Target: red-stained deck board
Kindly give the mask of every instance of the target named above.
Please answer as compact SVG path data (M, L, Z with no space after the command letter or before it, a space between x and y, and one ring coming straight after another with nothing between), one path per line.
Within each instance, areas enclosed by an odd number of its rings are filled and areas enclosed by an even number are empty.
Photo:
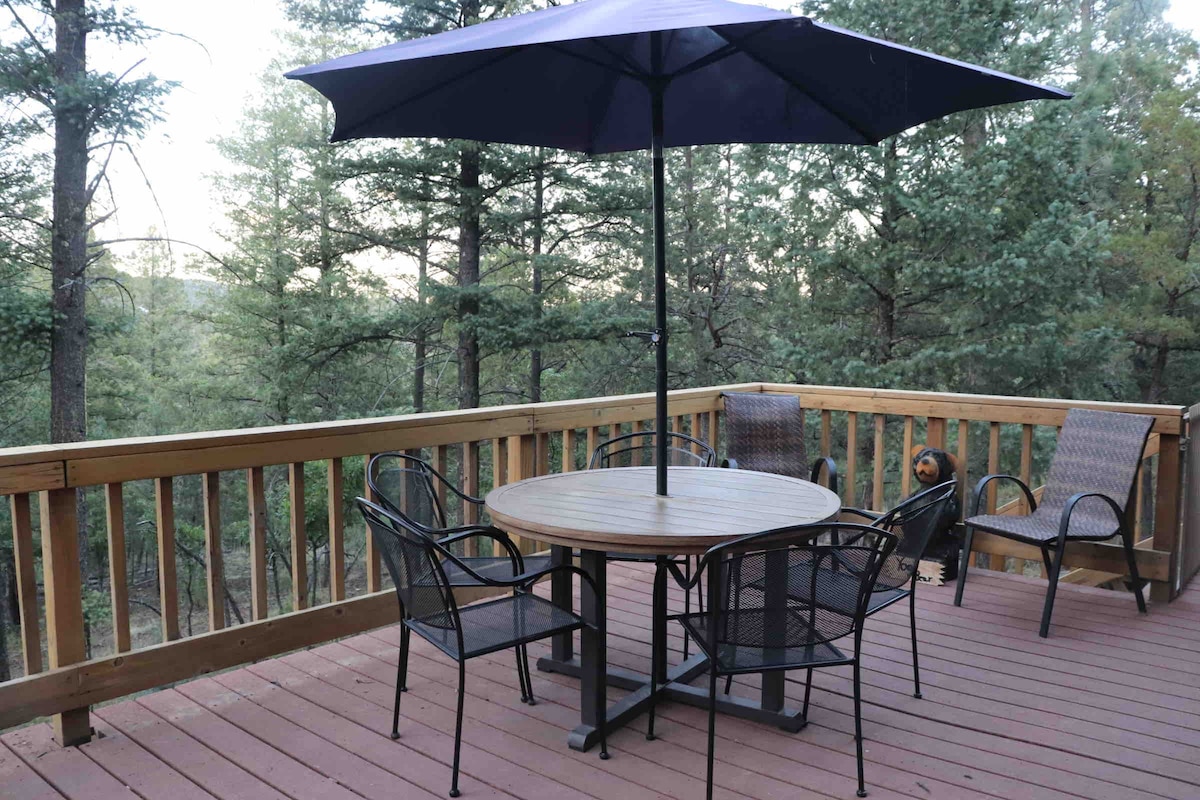
M863 646L863 713L867 783L873 799L948 798L952 800L1155 800L1200 797L1200 594L1192 592L1141 617L1129 594L1065 585L1060 588L1049 640L1036 636L1045 583L978 570L969 577L964 607L953 606L953 586L919 588L918 621L924 700L912 699L907 604L897 604L867 622ZM108 800L387 800L444 797L449 786L458 675L455 664L414 636L398 742L388 738L399 630L392 626L95 710L95 724L104 736L78 749L56 748L44 723L0 736L0 796L7 800ZM683 800L703 796L707 714L701 709L669 703L660 706L657 741L646 742L644 718L611 735L611 761L567 750L566 734L579 721L579 682L566 676L534 672L535 706L522 705L511 650L468 662L461 786L464 798L551 800ZM851 798L854 792L853 706L849 668L816 671L809 726L797 735L723 716L717 722L716 797L722 800ZM609 664L644 671L648 666L650 565L609 566ZM785 685L790 704L800 705L804 673L796 672ZM760 680L748 675L735 681L734 693L756 697ZM682 637L673 625L668 641L673 662L681 657ZM544 642L530 645L531 660L549 652ZM670 606L682 608L682 594L672 590Z
M0 740L0 786L3 790L3 797L7 800L62 800L63 796L58 792L27 765Z

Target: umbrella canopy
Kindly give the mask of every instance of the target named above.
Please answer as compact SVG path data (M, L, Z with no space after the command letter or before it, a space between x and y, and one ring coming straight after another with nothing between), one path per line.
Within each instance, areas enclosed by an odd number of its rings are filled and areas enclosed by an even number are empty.
M651 148L653 157L656 285L657 431L666 430L666 304L662 147L724 143L832 143L870 145L920 123L957 111L1035 99L1067 99L1069 93L988 69L890 43L777 10L719 0L585 0L382 47L288 72L330 99L337 117L332 140L375 137L440 137L543 146L594 154ZM665 452L659 453L658 491L667 493Z

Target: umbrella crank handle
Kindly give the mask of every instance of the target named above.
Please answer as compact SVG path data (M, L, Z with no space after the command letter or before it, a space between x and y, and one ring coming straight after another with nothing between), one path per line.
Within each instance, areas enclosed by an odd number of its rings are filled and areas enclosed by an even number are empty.
M663 332L659 330L653 331L628 331L624 336L637 338L649 345L654 346L658 346L665 338Z

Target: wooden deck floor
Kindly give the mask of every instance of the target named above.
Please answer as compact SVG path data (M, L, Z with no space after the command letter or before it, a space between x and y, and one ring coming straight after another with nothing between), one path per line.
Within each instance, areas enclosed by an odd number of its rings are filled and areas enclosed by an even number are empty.
M925 699L911 698L906 607L887 610L868 623L864 645L864 717L868 788L873 798L1086 798L1100 800L1200 797L1200 592L1138 618L1131 596L1062 586L1050 640L1037 638L1042 584L977 571L962 609L953 608L951 588L922 588L918 607ZM99 708L93 715L101 737L77 749L56 748L44 723L0 736L0 798L275 800L403 800L445 796L450 781L456 671L427 645L414 649L399 742L387 738L398 632L385 629ZM501 654L469 663L462 787L465 798L616 798L702 798L706 716L701 710L672 704L663 709L656 742L644 741L644 720L611 737L612 761L567 750L565 734L578 720L578 686L572 679L534 672L537 706L521 705L511 655ZM797 735L726 717L718 718L716 779L720 798L853 798L855 789L849 668L818 672L810 725ZM610 663L648 668L648 572L634 565L610 570ZM754 690L748 678L735 685L735 693ZM803 687L789 681L789 696Z

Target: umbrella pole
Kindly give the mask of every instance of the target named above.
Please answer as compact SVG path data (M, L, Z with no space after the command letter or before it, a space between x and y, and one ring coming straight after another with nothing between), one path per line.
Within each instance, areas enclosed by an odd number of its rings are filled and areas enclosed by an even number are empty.
M652 127L653 213L654 240L656 357L656 464L657 494L665 497L668 493L667 477L668 451L667 422L668 411L667 406L667 289L665 255L664 161L663 157L664 101L665 82L652 79L650 84ZM652 32L651 37L652 74L656 76L661 73L662 48L660 32Z

